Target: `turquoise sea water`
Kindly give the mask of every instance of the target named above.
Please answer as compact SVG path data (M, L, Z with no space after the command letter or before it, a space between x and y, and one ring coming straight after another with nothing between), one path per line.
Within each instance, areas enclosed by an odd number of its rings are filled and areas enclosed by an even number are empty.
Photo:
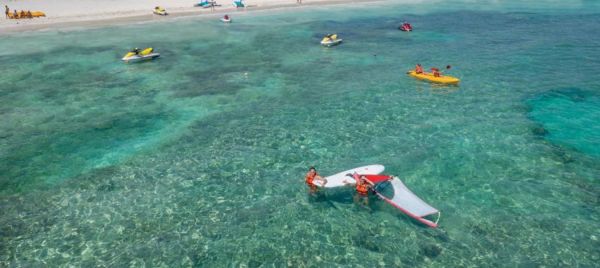
M476 5L454 1L417 5L377 4L308 8L300 10L233 14L235 23L226 26L209 17L87 30L61 30L15 35L0 39L0 211L0 266L108 266L112 267L243 266L424 266L437 267L476 266L566 266L595 267L600 259L600 80L600 6L594 1L528 3L491 1ZM371 200L371 212L352 204L352 189L332 190L316 198L308 196L303 180L307 167L314 164L323 175L371 163L385 164L387 172L401 177L414 192L442 211L439 229L429 229L375 198ZM427 67L453 65L449 73L462 79L460 86L435 86L404 75L417 62ZM127 48L151 46L163 55L157 61L126 65L118 61ZM329 50L318 45L321 36L336 31L346 42ZM410 20L416 32L404 33L395 29L404 20Z

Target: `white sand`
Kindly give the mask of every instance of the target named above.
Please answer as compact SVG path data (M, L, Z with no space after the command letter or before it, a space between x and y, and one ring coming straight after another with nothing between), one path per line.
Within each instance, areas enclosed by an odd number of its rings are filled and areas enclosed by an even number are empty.
M315 5L343 3L352 4L358 2L366 2L375 0L303 0L301 5L294 0L244 0L248 8L236 9L233 5L233 0L216 0L222 7L209 8L193 7L200 0L7 0L3 0L1 5L8 5L11 11L16 10L42 11L46 14L46 18L22 19L16 20L0 19L0 33L17 32L50 28L100 25L172 18L172 17L230 12L237 10L247 11L288 7L300 7L310 5ZM155 6L165 7L169 15L164 17L151 14Z

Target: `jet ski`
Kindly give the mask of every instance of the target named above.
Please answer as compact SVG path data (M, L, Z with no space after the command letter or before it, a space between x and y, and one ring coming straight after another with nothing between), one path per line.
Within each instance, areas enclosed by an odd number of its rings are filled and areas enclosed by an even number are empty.
M229 23L232 22L231 16L230 18L228 15L225 15L224 17L220 19L221 21L225 23Z
M411 25L409 23L405 23L398 27L399 30L409 32L413 30Z
M121 60L127 63L130 62L136 62L146 60L150 60L156 58L157 58L161 55L159 53L153 52L153 48L147 48L143 50L140 51L140 50L136 48L124 55L123 59Z
M165 9L165 8L157 6L153 11L154 14L164 16L168 15L168 14Z
M320 41L321 45L328 47L334 46L340 44L342 41L342 39L337 37L337 34L330 34L326 36Z

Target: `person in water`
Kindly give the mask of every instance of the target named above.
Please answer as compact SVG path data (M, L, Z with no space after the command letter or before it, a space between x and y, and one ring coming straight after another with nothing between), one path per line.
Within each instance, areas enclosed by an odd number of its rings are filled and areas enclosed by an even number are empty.
M326 185L327 181L327 180L321 177L317 172L315 168L311 166L308 172L305 177L305 181L309 188L310 192L310 193L314 193L317 191L317 187L313 182L316 180L321 181L322 186Z
M229 20L229 16L227 15L228 14L224 15L223 19L225 20Z
M423 72L423 67L419 64L418 63L415 67L415 73L420 74L424 73Z
M373 183L371 182L363 175L358 176L358 173L353 176L355 177L356 181L355 190L356 188L356 193L354 197L354 202L358 204L363 203L367 208L369 205L369 193L373 188ZM357 180L356 178L357 176L358 178Z

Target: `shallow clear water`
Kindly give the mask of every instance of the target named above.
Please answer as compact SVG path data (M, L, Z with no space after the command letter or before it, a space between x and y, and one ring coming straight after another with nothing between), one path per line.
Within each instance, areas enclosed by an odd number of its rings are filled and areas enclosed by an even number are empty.
M582 1L531 5L516 3L475 6L456 1L421 5L375 5L348 7L313 7L303 10L234 14L235 23L225 26L212 19L191 19L80 31L54 31L17 35L0 40L0 110L3 118L0 122L0 266L74 265L79 266L301 266L358 265L367 266L594 266L600 259L600 183L599 126L600 10L597 3ZM428 229L380 201L371 199L371 212L353 205L351 189L334 190L316 198L308 196L302 178L308 166L315 165L324 175L372 162L386 165L387 172L400 176L413 191L443 212L439 229ZM404 75L417 61L427 67L453 65L449 73L462 79L460 86L435 86ZM118 61L127 48L151 46L163 55L157 61L126 65ZM320 36L336 31L346 42L329 50L318 45ZM406 34L395 29L403 19L410 20L417 31Z

